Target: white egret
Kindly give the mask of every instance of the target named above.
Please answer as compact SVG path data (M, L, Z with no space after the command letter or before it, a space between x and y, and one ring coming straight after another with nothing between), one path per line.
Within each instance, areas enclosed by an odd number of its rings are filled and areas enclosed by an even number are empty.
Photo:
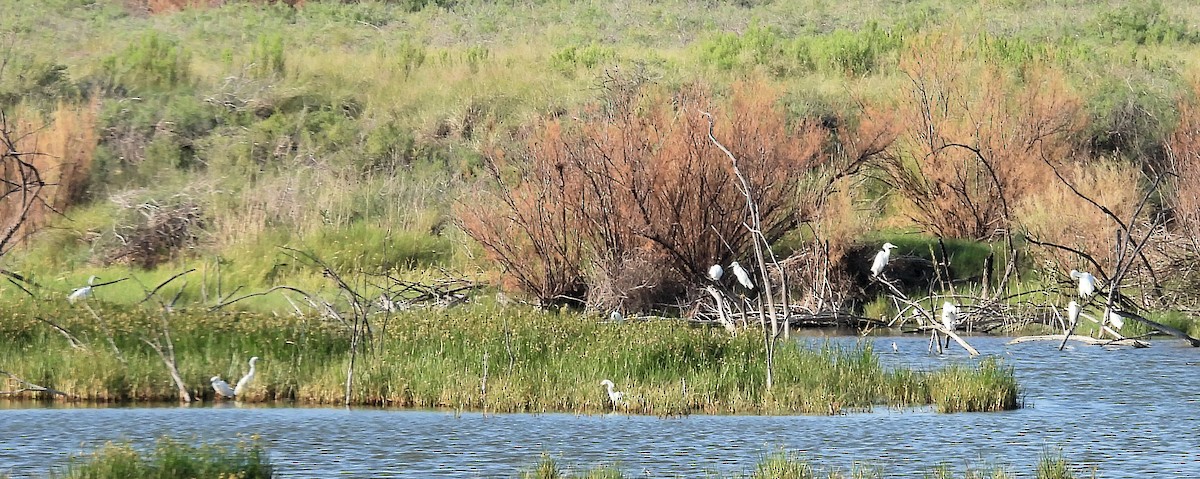
M1118 331L1122 329L1124 324L1124 321L1122 316L1116 312L1111 310L1108 310L1105 315L1107 323L1112 325L1113 329L1118 330Z
M741 285L748 289L754 289L754 283L752 282L748 273L737 261L733 261L730 266Z
M93 275L88 279L87 286L75 289L69 294L67 298L70 303L73 303L78 300L91 296L93 290L92 286L97 277Z
M713 264L708 270L708 275L711 280L716 281L720 281L723 276L724 272L723 268L718 264Z
M1078 271L1074 269L1070 271L1070 276L1074 279L1078 279L1078 292L1080 297L1084 298L1092 296L1094 294L1096 286L1096 278L1091 273Z
M615 310L610 313L609 317L610 321L615 322L620 322L624 320L624 318L622 314L618 311Z
M892 348L894 353L899 353L899 349L897 343L893 341L891 344Z
M1076 301L1073 300L1069 302L1067 309L1068 321L1068 328L1074 327L1076 324L1081 313L1081 309L1079 305Z
M875 277L879 276L888 262L890 257L890 250L897 247L889 242L887 242L882 246L882 250L876 254L871 268L872 276Z
M603 379L600 384L606 387L610 401L614 407L621 405L623 401L624 392L614 391L614 384L611 380Z
M236 383L236 387L234 389L234 394L241 397L246 390L249 384L255 376L255 364L259 357L252 357L249 361L249 371Z
M941 322L944 328L949 331L954 331L958 323L958 310L957 306L947 301L945 301L942 306Z
M217 394L226 398L233 398L236 394L233 388L230 387L228 383L221 379L220 376L213 376L210 381L214 390Z

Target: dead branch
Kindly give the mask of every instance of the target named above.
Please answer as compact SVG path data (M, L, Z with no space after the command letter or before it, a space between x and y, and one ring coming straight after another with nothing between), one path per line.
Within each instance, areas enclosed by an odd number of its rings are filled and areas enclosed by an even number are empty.
M38 385L28 381L8 371L0 370L0 374L5 374L12 380L23 386L18 390L0 391L0 395L11 396L19 395L27 392L44 393L63 396L69 398L73 397L72 395L55 389Z

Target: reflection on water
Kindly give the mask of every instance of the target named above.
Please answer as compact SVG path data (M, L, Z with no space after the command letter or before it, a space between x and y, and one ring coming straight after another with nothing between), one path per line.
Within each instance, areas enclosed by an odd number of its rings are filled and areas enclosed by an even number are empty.
M544 451L559 459L561 465L581 467L614 464L630 475L668 476L742 472L753 466L763 454L786 448L820 465L847 468L858 462L882 466L891 477L912 477L943 461L958 469L965 464L1006 464L1019 473L1029 472L1047 447L1062 447L1072 464L1097 465L1103 478L1200 477L1200 349L1161 339L1150 349L1139 350L1076 346L1059 353L1050 342L1005 346L1002 338L972 338L972 343L983 352L1000 355L1016 368L1027 408L1003 413L937 414L926 408L902 411L880 408L871 413L836 416L696 416L666 419L639 416L548 414L543 415L253 407L233 405L149 408L21 407L0 410L0 472L16 477L39 476L74 452L85 451L110 440L131 440L142 445L161 435L218 440L260 434L283 477L510 477L535 464ZM929 357L925 338L872 338L885 363L928 369L967 359L959 349L947 357ZM891 342L896 341L900 353L892 353Z

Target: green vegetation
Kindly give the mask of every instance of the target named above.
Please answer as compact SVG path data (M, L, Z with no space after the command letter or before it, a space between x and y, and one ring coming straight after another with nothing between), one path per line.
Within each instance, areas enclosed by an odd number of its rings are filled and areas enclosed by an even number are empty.
M599 412L613 409L599 381L611 378L627 398L615 408L624 412L663 415L710 413L835 413L881 406L935 405L943 412L1004 410L1019 407L1012 370L987 360L976 366L929 372L884 367L869 346L841 347L784 343L776 352L775 386L768 392L764 386L763 342L753 334L731 336L720 329L687 326L671 320L606 323L584 315L538 311L525 308L472 306L444 310L420 309L395 314L375 322L374 339L357 358L351 403L404 407L536 412L555 411ZM198 398L213 399L208 378L218 374L231 383L244 373L249 356L261 357L247 401L295 400L304 403L338 404L343 400L350 345L349 335L338 321L241 313L182 313L170 315L171 335L181 377ZM55 311L27 309L1 324L0 365L24 379L89 401L163 401L176 399L176 391L158 357L142 340L161 340L153 335L159 319L138 311L99 309L96 317L75 308ZM58 332L41 323L43 317L62 317L58 325L75 333L84 346L75 348Z
M116 444L108 443L89 454L72 457L61 473L55 473L50 476L71 479L132 479L237 478L254 479L274 477L274 469L262 445L255 438L232 445L207 444L196 446L171 438L165 437L158 440L152 451L140 451L129 443Z
M796 454L785 452L777 452L767 455L747 473L724 476L705 476L756 479L865 479L887 477L884 468L865 465L856 465L847 471L836 468L819 468ZM544 454L535 468L521 474L522 479L619 479L627 476L616 467L608 466L593 468L577 472L562 466L554 458ZM966 479L1009 479L1017 476L1004 467L983 467L965 466L961 476L957 475L954 467L941 463L923 474L927 479L953 479L959 477ZM1039 479L1068 479L1076 477L1076 471L1080 467L1069 465L1060 452L1045 452L1039 462L1033 476Z

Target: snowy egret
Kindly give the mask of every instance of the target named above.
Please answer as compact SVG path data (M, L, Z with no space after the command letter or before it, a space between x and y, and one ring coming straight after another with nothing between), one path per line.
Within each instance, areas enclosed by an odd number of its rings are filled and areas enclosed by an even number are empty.
M1116 312L1111 310L1108 310L1105 315L1107 323L1112 325L1113 329L1118 330L1118 331L1122 329L1124 324L1124 321L1122 316Z
M220 376L213 376L210 381L215 392L219 395L228 398L232 398L236 395L234 389L230 387L228 383L221 379Z
M889 242L887 242L882 246L882 250L876 254L871 268L872 276L875 277L879 276L888 262L890 255L890 250L897 247Z
M606 387L609 398L614 407L622 404L623 400L624 392L614 391L614 384L611 380L603 379L600 384Z
M1067 309L1068 319L1068 328L1075 326L1077 322L1081 312L1081 308L1076 301L1073 300L1069 302Z
M1070 276L1074 279L1078 279L1078 290L1079 296L1084 298L1092 296L1094 294L1096 286L1096 278L1091 273L1078 271L1074 269L1070 271Z
M748 273L737 261L733 261L730 266L741 285L748 289L754 289L754 283L752 282Z
M718 264L713 264L708 270L708 275L711 280L715 281L719 281L723 277L724 271L722 267Z
M942 306L941 322L944 328L949 331L954 331L958 323L958 307L947 301L945 301Z
M97 277L93 275L88 279L87 286L75 289L69 294L67 298L70 303L73 303L78 300L91 296L93 290L92 286Z
M255 364L259 357L252 357L249 361L249 371L236 383L236 387L234 389L234 394L238 396L242 396L255 375Z

